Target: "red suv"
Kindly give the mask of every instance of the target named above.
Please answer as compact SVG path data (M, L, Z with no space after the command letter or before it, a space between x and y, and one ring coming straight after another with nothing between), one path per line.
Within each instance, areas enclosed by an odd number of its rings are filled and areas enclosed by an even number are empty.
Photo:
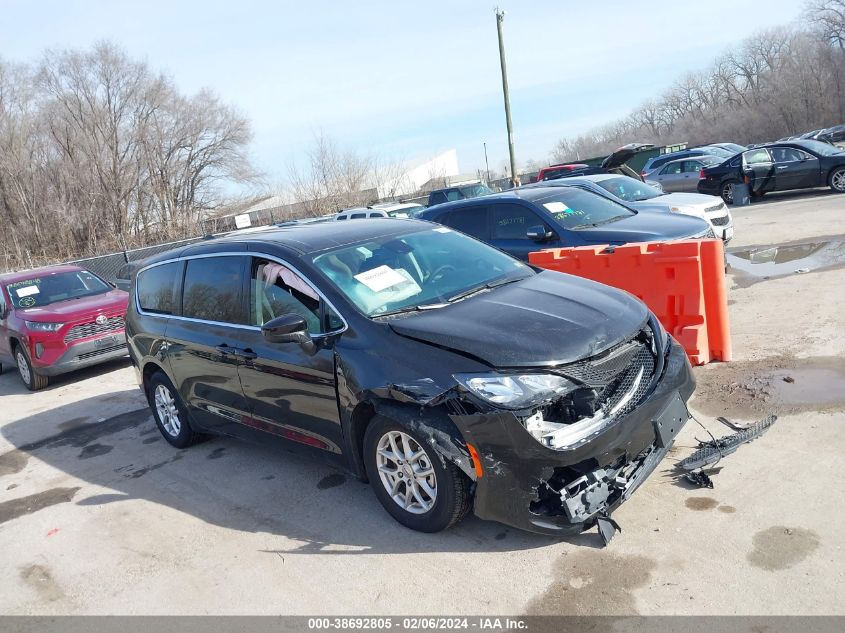
M79 267L66 265L18 273L0 274L0 363L13 363L17 365L20 377L29 390L35 390L46 387L49 377L127 355L124 328L124 317L128 302L128 293L117 289L92 273Z

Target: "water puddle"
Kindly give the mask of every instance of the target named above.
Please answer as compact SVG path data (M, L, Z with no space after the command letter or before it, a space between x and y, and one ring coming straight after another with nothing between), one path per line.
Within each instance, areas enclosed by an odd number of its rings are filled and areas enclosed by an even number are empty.
M808 367L774 371L766 377L768 384L769 393L774 400L785 405L816 405L835 404L841 401L845 392L845 373L834 369Z
M727 252L726 258L732 273L738 272L751 277L755 281L803 273L845 265L845 238L825 241L751 248Z

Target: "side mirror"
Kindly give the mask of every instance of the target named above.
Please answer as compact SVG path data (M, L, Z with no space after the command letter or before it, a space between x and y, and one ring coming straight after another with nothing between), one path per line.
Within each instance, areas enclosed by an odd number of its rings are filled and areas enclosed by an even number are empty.
M310 355L315 354L318 349L318 345L313 341L307 331L308 326L306 320L300 315L291 313L276 318L269 321L262 326L262 333L266 341L273 343L282 343L293 342L298 343L305 352Z
M300 343L311 342L307 332L307 322L303 317L297 314L286 314L266 322L262 327L262 333L265 339L269 342L275 343L296 342Z
M554 237L554 233L546 228L545 226L533 226L528 229L526 234L528 238L536 242L544 242Z

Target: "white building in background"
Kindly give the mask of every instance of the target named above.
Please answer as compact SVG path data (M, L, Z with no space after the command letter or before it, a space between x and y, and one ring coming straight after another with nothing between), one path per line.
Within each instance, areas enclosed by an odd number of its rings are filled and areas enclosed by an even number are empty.
M388 170L400 174L377 184L379 198L394 198L413 194L421 190L425 184L436 179L450 179L459 175L457 155L456 149L450 149L429 159L421 159L409 161Z

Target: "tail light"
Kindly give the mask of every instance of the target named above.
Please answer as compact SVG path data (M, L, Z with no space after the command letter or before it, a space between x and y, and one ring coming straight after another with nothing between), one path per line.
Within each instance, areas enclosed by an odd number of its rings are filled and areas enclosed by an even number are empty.
M706 178L705 174L705 170L702 168L699 173L699 179L704 179Z

